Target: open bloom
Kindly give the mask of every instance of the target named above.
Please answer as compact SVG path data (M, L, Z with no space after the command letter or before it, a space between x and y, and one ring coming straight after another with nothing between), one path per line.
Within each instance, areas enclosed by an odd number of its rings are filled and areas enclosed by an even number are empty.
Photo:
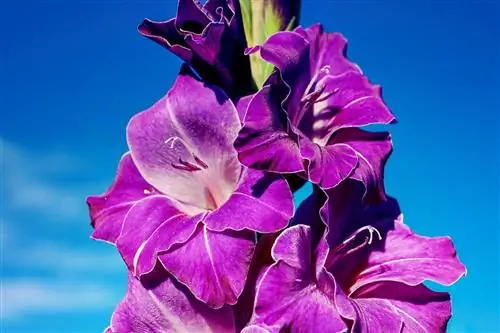
M243 164L264 170L281 173L296 173L325 189L333 188L349 177L364 182L368 193L374 200L384 198L383 181L383 167L392 149L389 133L375 133L363 131L357 127L375 124L385 124L394 121L394 117L382 101L380 87L372 85L356 65L347 60L344 54L346 41L339 33L325 33L319 24L307 29L298 28L291 32L280 32L273 35L262 45L253 49L260 52L261 57L276 67L277 71L249 103L244 120L244 125L235 144Z
M128 333L132 332L151 333L163 332L168 333L190 332L209 333L235 333L234 320L231 308L227 306L216 310L211 308L194 298L186 287L182 285L171 276L163 272L150 277L147 281L142 283L130 273L128 279L128 286L126 295L117 307L111 319L111 323L104 333Z
M336 226L329 228L330 240L339 239L335 244L323 237L316 241L310 225L298 224L284 231L278 238L272 249L272 256L276 262L265 272L258 285L253 317L247 332L280 332L281 328L293 332L343 332L347 330L351 332L445 332L451 313L449 293L432 291L424 285L424 281L429 280L445 285L451 285L465 273L465 267L458 259L453 245L449 237L425 237L416 235L402 222L402 218L391 199L379 207L356 209L356 218L369 223L353 231L353 227L359 227L352 220L353 215L337 210L331 217L330 222L335 220Z
M234 304L243 290L256 241L255 232L267 233L279 231L286 226L293 213L292 195L286 181L280 176L244 167L240 163L232 144L240 128L240 122L235 107L221 89L204 84L196 79L185 65L174 85L167 95L149 109L134 116L128 125L127 138L130 150L121 160L115 183L104 195L88 198L95 238L115 243L128 267L135 276L141 277L153 271L157 261L180 282L186 285L197 298L216 309L226 304Z
M191 65L204 80L222 87L230 97L234 99L254 92L248 56L243 53L247 46L244 31L239 2L235 0L207 0L204 5L195 0L179 0L176 18L162 22L157 22L145 19L138 29L141 34L157 42Z

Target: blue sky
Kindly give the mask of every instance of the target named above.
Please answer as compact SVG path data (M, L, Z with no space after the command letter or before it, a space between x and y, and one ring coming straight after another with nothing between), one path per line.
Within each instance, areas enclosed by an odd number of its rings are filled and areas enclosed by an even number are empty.
M181 63L165 50L136 33L136 25L144 18L165 19L175 15L176 1L14 1L4 2L0 9L2 44L0 67L1 153L2 333L100 332L107 324L114 307L125 291L125 272L120 259L111 246L91 241L84 196L104 191L112 181L118 159L125 150L125 125L133 114L150 106L168 90ZM407 223L417 232L431 236L452 235L461 259L468 265L468 276L451 288L454 310L449 332L499 333L499 161L498 120L499 62L499 6L495 2L423 1L400 2L380 1L310 1L303 1L302 25L323 22L328 31L341 31L349 39L349 57L359 64L372 81L383 85L385 98L400 122L392 127L395 149L386 171L387 191L399 199Z

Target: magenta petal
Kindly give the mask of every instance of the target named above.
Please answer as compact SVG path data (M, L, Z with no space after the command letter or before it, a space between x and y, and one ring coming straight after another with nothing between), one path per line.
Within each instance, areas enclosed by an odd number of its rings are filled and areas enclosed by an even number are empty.
M138 27L138 31L144 36L154 41L168 49L186 62L191 62L193 58L193 53L187 46L184 41L184 39L176 29L175 26L175 19L170 19L170 20L161 22L145 19Z
M253 95L249 95L241 98L236 102L236 108L238 112L239 117L241 121L242 123L244 119L247 112L248 107L253 97Z
M466 268L459 260L450 237L430 237L420 236L411 231L402 221L402 218L394 222L390 221L385 221L386 227L383 222L373 225L382 230L390 225L391 229L386 232L383 251L372 250L363 269L357 273L357 281L350 289L354 291L364 286L375 282L386 281L396 281L411 285L417 285L429 280L448 286L453 284L466 273Z
M347 328L345 324L341 319L333 302L323 292L313 285L310 276L296 269L281 261L269 268L258 287L255 309L255 316L252 322L269 326L289 327L292 332L302 332L315 333L320 328L325 332L344 332Z
M324 137L328 138L331 134L342 128L353 127L359 127L376 124L387 124L393 122L395 118L390 111L381 98L379 89L371 84L365 76L358 72L353 71L349 71L336 76L329 74L322 80L327 90L335 90L336 92L324 102L317 105L316 108L324 109L324 113L332 113L330 119L315 123L323 125L315 128L315 132L313 136L322 138Z
M288 173L300 172L304 170L302 160L297 143L287 132L287 118L281 107L279 100L273 94L270 86L265 86L255 95L248 105L243 126L234 145L238 152L238 157L243 164L252 167L273 172Z
M169 250L173 245L185 243L191 236L194 232L198 222L202 219L203 215L199 215L194 217L189 217L185 215L176 215L166 220L152 232L152 234L148 237L137 251L134 258L134 266L136 275L140 275L148 273L153 269L156 262L157 254Z
M359 333L365 333L363 332L371 333L402 332L403 322L401 317L391 305L388 301L381 299L361 299L352 302L356 305L354 308L356 312L356 318L348 318L354 321L354 326L352 332Z
M232 103L219 88L209 86L195 79L184 66L174 85L167 95L149 109L132 117L127 128L127 138L133 159L144 178L164 194L180 202L190 205L189 213L194 214L214 207L224 202L233 190L240 176L241 168L233 143L240 128L240 123L236 109ZM197 97L194 104L193 96Z
M275 175L252 169L246 169L243 173L241 183L228 200L223 206L208 215L205 222L208 228L214 231L221 231L225 229L239 230L248 229L259 232L264 233L276 232L286 227L293 214L293 197L291 192L285 179L278 175Z
M442 333L446 332L447 323L451 316L451 304L449 294L442 292L434 292L422 284L414 286L408 286L400 283L392 282L385 282L371 285L368 291L363 292L357 299L352 302L356 305L358 316L355 325L354 332L370 332L375 328L374 332L426 333L431 332Z
M117 307L111 319L111 326L104 332L117 333L129 333L133 332L150 333L162 332L167 333L190 332L219 333L235 333L233 314L229 306L218 310L211 309L191 296L188 290L170 277L149 286L142 285L137 279L130 275L128 282L128 289L125 297Z
M248 231L234 231L214 232L207 229L201 222L191 238L185 243L174 247L159 256L160 260L164 267L182 283L187 286L196 298L206 303L213 308L219 308L226 304L235 304L244 287L255 246L255 233Z
M374 203L385 200L386 198L383 180L384 176L384 167L392 151L392 141L388 132L370 132L355 128L346 128L335 133L330 143L334 145L339 143L343 143L351 147L356 153L358 157L359 163L351 178L361 181L365 185L366 191L365 199Z
M94 231L91 238L101 240L114 244L121 231L124 218L130 208L138 201L156 192L142 177L135 166L129 153L124 154L119 163L117 175L113 184L105 193L99 196L91 196L87 197L87 202Z
M327 189L332 188L338 185L352 174L358 164L358 155L354 149L350 146L345 144L335 144L323 147L313 143L307 139L300 140L302 156L309 161L308 172L309 178L313 183L317 184L322 188Z
M271 252L272 256L275 261L282 261L293 268L299 270L306 272L311 265L312 255L313 255L311 247L313 246L312 241L311 230L309 226L301 225L296 225L283 232L276 240Z
M297 225L286 230L278 237L272 250L273 257L277 262L270 267L264 274L257 287L254 315L251 322L260 325L270 326L287 327L293 332L316 332L319 327L326 332L343 332L347 327L340 318L332 298L316 285L316 281L321 280L321 287L329 291L335 289L334 282L323 271L322 265L328 251L328 246L321 247L319 253L312 254L312 236L310 228L304 225ZM314 267L311 263L312 259L320 263L316 268L318 279L314 276Z
M246 326L240 333L274 333L274 331L271 331L261 326L255 325L248 325L250 326ZM280 332L278 331L276 331L276 333Z
M347 59L346 54L347 40L339 33L330 33L324 32L324 27L320 24L316 24L305 29L298 27L295 31L304 37L310 43L310 58L311 72L318 72L323 66L328 65L330 66L330 75L338 75L350 71L354 71L361 72L358 66Z
M298 86L305 88L310 78L307 74L311 74L307 67L309 59L309 43L299 34L295 32L278 32L269 37L260 48L260 54L263 59L272 64L280 70L283 80L294 90L299 90ZM293 69L302 68L301 72ZM294 101L293 96L290 100ZM292 90L291 94L295 93Z
M116 246L128 267L134 272L136 272L137 266L137 261L139 257L140 251L147 243L150 236L159 228L164 224L168 224L171 220L184 215L168 198L162 195L154 195L143 199L134 205L126 216L123 225L122 231L117 240ZM149 258L152 266L156 258ZM170 239L164 239L165 244L173 240Z

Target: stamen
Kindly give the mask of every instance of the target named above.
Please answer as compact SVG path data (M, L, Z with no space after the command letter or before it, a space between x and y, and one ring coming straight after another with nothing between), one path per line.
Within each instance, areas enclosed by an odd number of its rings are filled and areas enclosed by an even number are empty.
M199 168L198 166L186 161L183 161L180 157L179 159L179 164L172 163L171 165L175 168L181 170L192 172L201 170L200 166Z
M344 256L357 250L367 245L371 245L373 241L373 234L377 234L378 240L382 240L382 236L378 230L370 225L367 225L355 231L352 236L348 238L333 249L333 252L339 253L343 250L354 240L358 237L361 232L368 230L369 237L365 237L363 242L355 247L342 254Z
M207 169L208 169L208 165L203 161L195 155L193 153L193 157L197 164L201 166L202 168Z
M194 160L194 163L189 162L185 161L181 158L179 158L179 163L171 163L172 167L177 169L191 172L195 171L199 171L203 169L208 169L208 165L191 151L189 148L190 147L186 142L186 141L179 137L173 136L164 141L165 144L169 145L171 149L174 149L175 143L179 142L183 145L185 149L189 151L192 156Z
M181 142L186 148L186 150L188 146L189 147L187 143L182 139L176 136L173 136L164 141L165 144L169 144L170 142L170 148L173 149L176 142Z
M317 75L311 81L307 87L306 92L314 88L312 92L307 93L300 101L300 110L294 120L295 123L299 123L304 115L307 113L309 107L314 104L322 102L326 100L335 94L339 92L340 88L335 88L330 91L325 92L327 86L325 83L327 76L320 78L322 79L317 80ZM328 65L324 67L319 71L328 74L330 69ZM315 116L322 110L313 110Z
M369 225L361 228L356 231L348 238L336 247L329 252L333 255L329 258L327 265L330 267L335 261L348 255L363 248L368 245L371 245L373 241L373 235L376 234L378 238L378 240L382 240L382 236L380 232L374 227ZM369 233L369 235L364 237L364 239L361 244L359 244L352 248L348 248L348 245L358 237L361 232L365 231L366 229Z
M330 65L326 65L324 66L320 69L320 71L321 73L328 74L330 73L330 69L331 69Z
M306 104L311 103L315 103L316 102L318 97L322 94L325 88L325 86L323 85L318 88L304 96L301 100L301 104L305 105Z
M314 102L314 103L318 103L324 101L333 95L339 92L340 90L340 88L336 88L332 90L332 91L325 94L323 96L319 96Z
M382 238L382 236L378 230L374 227L370 225L366 226L365 226L355 231L352 236L351 236L342 243L342 244L346 244L350 242L355 239L358 235L360 233L365 230L368 230L369 234L368 245L370 245L372 243L373 239L373 234L376 233L380 241Z

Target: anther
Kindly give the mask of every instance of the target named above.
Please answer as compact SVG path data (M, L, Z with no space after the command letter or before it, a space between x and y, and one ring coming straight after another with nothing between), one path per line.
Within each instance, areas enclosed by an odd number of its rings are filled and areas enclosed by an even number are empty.
M380 241L382 238L382 234L374 227L369 225L361 228L356 231L348 238L336 247L333 251L339 253L342 257L357 250L367 245L371 245L373 241L373 236L375 233ZM340 254L340 252L348 247L349 243L357 238L361 232L366 230L369 232L369 236L365 238L363 242L353 248L348 250L344 253Z
M192 172L201 170L201 168L189 162L185 161L179 158L179 164L172 163L171 165L175 168L181 170Z
M193 153L193 157L196 163L200 166L205 169L208 169L208 165L203 161L195 155Z
M320 73L321 72L325 74L329 74L331 66L330 68L330 65L326 65L324 66L320 69Z

